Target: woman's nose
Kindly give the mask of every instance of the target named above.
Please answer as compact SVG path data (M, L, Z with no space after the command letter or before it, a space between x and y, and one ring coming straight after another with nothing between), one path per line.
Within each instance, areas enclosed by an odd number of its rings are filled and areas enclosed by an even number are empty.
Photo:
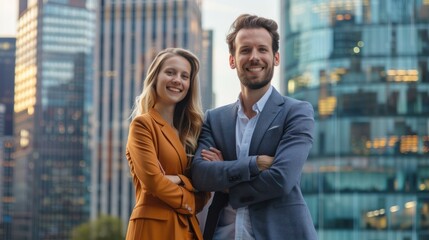
M174 75L172 81L174 84L179 84L180 82L180 76L178 75Z

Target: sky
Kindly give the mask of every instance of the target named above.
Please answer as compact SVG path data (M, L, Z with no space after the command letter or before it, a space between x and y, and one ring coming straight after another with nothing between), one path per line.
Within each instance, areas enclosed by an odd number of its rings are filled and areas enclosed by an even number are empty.
M213 87L216 99L215 106L221 106L236 101L240 89L240 85L235 70L230 69L228 62L229 53L225 38L230 26L236 17L243 13L247 13L254 14L275 20L279 23L280 17L280 0L202 0L202 19L203 29L209 29L213 30L214 37L214 41L213 45L214 49L213 70ZM0 37L14 37L16 33L17 8L18 0L0 0ZM276 67L273 80L273 85L278 88L279 71L278 67Z

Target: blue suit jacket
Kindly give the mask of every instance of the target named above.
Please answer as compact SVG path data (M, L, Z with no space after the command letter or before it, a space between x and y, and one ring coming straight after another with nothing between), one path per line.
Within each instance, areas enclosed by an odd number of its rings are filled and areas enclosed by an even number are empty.
M248 206L253 230L257 240L262 239L317 239L316 232L308 209L300 189L300 179L303 166L308 156L313 140L312 134L314 126L313 109L309 103L282 96L274 89L260 116L253 134L249 151L249 157L237 159L235 129L237 114L238 102L218 108L207 111L199 142L199 146L191 166L192 178L195 187L202 191L216 191L212 204L209 209L204 235L204 239L211 239L221 210L229 201L233 208ZM201 150L215 147L221 151L225 161L206 161L201 158ZM273 164L269 169L259 172L256 165L256 155L265 155L274 156ZM228 194L223 192L228 189Z

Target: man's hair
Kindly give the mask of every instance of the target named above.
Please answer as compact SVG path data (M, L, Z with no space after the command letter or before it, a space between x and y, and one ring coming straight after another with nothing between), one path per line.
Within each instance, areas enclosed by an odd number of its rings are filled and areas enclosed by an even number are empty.
M242 14L233 22L230 28L229 33L226 38L226 41L228 45L230 54L234 56L235 48L235 44L234 46L235 39L238 33L242 29L247 29L262 28L266 29L271 36L272 40L272 49L275 54L279 49L279 38L278 27L277 23L273 20L248 14Z

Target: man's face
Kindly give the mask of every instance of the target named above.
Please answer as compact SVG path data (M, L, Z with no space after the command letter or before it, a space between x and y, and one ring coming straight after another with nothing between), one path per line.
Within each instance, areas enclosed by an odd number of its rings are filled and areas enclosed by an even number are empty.
M255 28L251 29L241 29L238 33L235 40L235 50L234 55L230 55L229 62L232 69L237 69L237 74L242 85L251 89L259 89L269 84L273 76L274 69L279 63L279 52L273 53L272 46L272 39L268 31L263 28Z

